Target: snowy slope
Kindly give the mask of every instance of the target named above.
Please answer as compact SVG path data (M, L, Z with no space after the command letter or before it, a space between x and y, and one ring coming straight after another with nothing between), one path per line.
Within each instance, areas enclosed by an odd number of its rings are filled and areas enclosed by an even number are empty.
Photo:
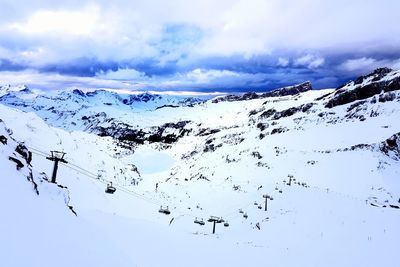
M83 266L105 264L123 264L124 255L106 243L110 241L98 235L94 226L74 214L72 208L68 189L48 182L45 174L38 173L34 163L30 165L31 152L23 144L16 142L2 121L0 124L0 161L2 192L0 198L2 214L1 223L1 257L3 266L41 266L45 265L70 266ZM107 255L100 255L96 247L97 243L102 243L104 248L116 255L112 258ZM17 160L22 167L18 169L16 163L9 158ZM33 153L33 159L37 157Z
M397 245L400 234L400 182L398 178L400 173L400 87L395 87L398 71L382 70L361 78L335 90L305 90L294 94L263 97L238 98L232 101L207 101L196 104L156 109L150 100L139 109L123 104L113 95L102 92L95 96L97 102L87 100L88 96L77 92L58 102L50 99L35 106L30 106L32 99L13 98L9 93L0 100L9 106L0 105L0 118L14 131L13 136L34 152L32 162L36 172L51 174L52 163L45 158L50 150L65 150L68 162L60 167L58 183L68 187L71 204L77 213L77 218L62 205L56 209L76 222L70 229L91 229L74 241L81 243L82 250L109 252L109 261L116 261L113 266L294 266L398 266ZM206 220L211 216L221 216L230 226L217 223L215 235L211 234L212 224ZM88 264L96 261L96 266L109 266L109 262L100 260L89 254L85 259ZM104 189L109 180L118 188L114 195L105 194ZM371 95L362 92L376 86L383 90ZM168 207L172 214L166 215L158 212L159 206ZM81 254L73 250L70 262L82 258ZM265 193L274 199L268 201L268 210L264 211ZM41 257L43 267L52 265L52 260ZM15 193L17 202L28 194L22 191ZM205 220L204 226L193 223L196 218ZM33 246L32 254L40 255L40 248ZM73 238L61 236L68 244ZM56 109L54 118L48 114ZM46 232L42 227L37 234ZM16 239L23 240L25 233ZM38 242L28 235L31 242ZM27 213L26 219L34 215ZM89 237L93 232L94 240ZM75 114L67 113L76 110Z

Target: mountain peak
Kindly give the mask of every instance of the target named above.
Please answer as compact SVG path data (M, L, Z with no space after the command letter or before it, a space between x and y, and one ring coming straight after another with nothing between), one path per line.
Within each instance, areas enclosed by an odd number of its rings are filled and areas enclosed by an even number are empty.
M27 87L29 86L23 85L13 86L9 84L0 87L0 96L2 96L12 92L30 93L32 93L32 91Z

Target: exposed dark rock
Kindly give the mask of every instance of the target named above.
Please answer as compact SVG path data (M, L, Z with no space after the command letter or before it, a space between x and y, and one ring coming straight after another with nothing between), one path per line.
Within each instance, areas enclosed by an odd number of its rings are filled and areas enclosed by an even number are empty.
M221 129L214 129L206 128L202 128L197 135L200 136L204 136L211 135L217 133L221 131Z
M99 126L94 128L93 131L100 136L110 136L124 143L128 142L132 142L138 144L144 144L145 141L162 143L166 144L170 144L175 142L192 131L192 128L186 129L185 126L191 121L182 121L175 123L167 123L160 126L152 127L148 129L133 129L127 124L119 122L119 123L112 122L110 127L105 127ZM171 131L169 130L175 130L178 132L176 134L166 133Z
M259 161L259 163L258 161L256 165L259 167L262 167L270 169L270 168L267 163Z
M28 181L32 183L34 190L37 195L39 195L38 186L36 182L34 180L32 172L30 170L29 176L27 178Z
M383 103L385 102L392 101L396 99L396 94L393 92L386 92L388 93L380 94L379 97L378 101ZM399 88L400 90L400 87Z
M127 105L131 105L135 102L143 102L148 103L146 102L157 100L155 99L159 99L163 98L159 95L147 93L142 93L144 94L132 95L127 99L125 99L124 98L123 103Z
M265 108L261 108L259 109L255 109L250 111L248 116L251 117L249 116L253 116L265 110Z
M206 144L203 150L204 153L209 152L213 152L218 148L222 147L222 144L215 145L211 142L214 140L208 140L206 143Z
M255 151L251 153L252 156L258 159L262 159L263 158L259 152Z
M380 151L381 151L388 156L389 156L396 160L400 160L400 133L396 133L386 140L379 145Z
M4 135L0 135L0 141L3 145L7 144L7 139Z
M261 122L257 124L257 128L261 130L259 131L263 131L269 127L269 124L267 123L261 123Z
M286 87L274 90L263 94L263 97L278 97L283 96L294 95L308 91L312 90L312 87L311 82L308 81L297 85L291 86Z
M177 108L180 106L174 105L164 105L157 107L156 110L164 108L169 108L167 107L172 108Z
M315 99L315 101L319 101L324 99L334 93L332 92L325 94L322 96Z
M71 92L74 94L78 95L82 97L85 97L85 93L82 91L78 89L75 89Z
M22 144L20 144L16 147L15 151L19 154L25 159L28 164L30 164L32 159L32 152L28 150L26 146Z
M11 157L10 155L9 160L15 162L16 164L16 169L19 170L24 167L24 165L21 161L14 157Z
M267 109L269 110L262 112L264 113L260 114L259 118L265 119L270 117L276 113L276 110L272 108L273 109Z
M347 112L349 112L353 110L355 108L366 103L368 101L364 100L363 101L359 101L351 105L347 108Z
M361 77L356 80L359 83L350 82L340 87L338 87L334 94L334 96L326 103L325 107L330 108L341 105L368 98L381 93L382 92L389 92L400 89L400 77L397 77L390 80L382 80L384 76L392 70L385 68L375 70L373 73L366 76ZM371 77L371 75L375 77L368 84L362 85L362 82L367 78ZM347 90L346 87L347 85L355 87L354 88Z
M225 158L225 162L228 163L239 162L240 160L241 159L231 158L230 158L228 154Z
M271 131L271 135L276 134L283 133L287 131L288 131L288 129L284 127L278 127L280 128L276 128Z
M375 70L371 73L367 75L358 77L354 82L355 85L360 84L365 80L371 77L373 77L372 81L377 81L381 79L387 75L389 73L394 70L391 69L386 67L383 68L379 68Z
M246 138L242 137L242 133L236 133L232 134L229 134L222 137L222 139L223 143L233 145L237 145L243 142L245 139Z
M276 112L272 118L274 120L278 120L278 119L291 116L300 111L303 112L303 113L308 111L314 104L315 103L306 103L308 104L304 104L298 107L294 107L284 110L280 112Z
M344 151L342 152L350 151L361 150L370 149L371 147L371 145L367 144L356 144L358 145L354 145L349 148L347 148L340 150L340 149L337 151Z
M261 93L250 92L240 95L232 95L232 94L221 97L216 98L212 100L212 103L226 102L239 101L243 101L247 100L263 98L272 97L278 97L283 96L294 95L311 90L312 90L312 86L310 82L305 82L297 85L280 88L269 92Z

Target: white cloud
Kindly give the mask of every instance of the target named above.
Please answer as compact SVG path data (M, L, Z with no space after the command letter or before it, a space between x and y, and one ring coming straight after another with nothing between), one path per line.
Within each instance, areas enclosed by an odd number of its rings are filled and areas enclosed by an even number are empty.
M260 72L264 69L281 66L289 69L293 66L312 69L326 69L331 62L331 55L348 55L357 51L358 57L365 60L344 62L337 70L352 69L356 72L376 65L400 66L389 59L370 61L375 58L383 58L376 53L400 54L400 29L396 20L400 6L400 1L394 0L377 1L373 0L251 0L208 0L196 1L172 0L168 1L156 0L139 1L119 0L110 1L102 0L90 1L86 4L79 0L59 1L45 0L39 1L21 0L16 1L0 1L0 10L12 10L12 16L0 16L0 57L3 69L30 68L40 70L58 71L66 73L93 74L90 70L92 64L107 71L97 75L96 80L133 80L153 85L158 81L169 86L182 84L177 79L183 79L185 84L207 84L214 83L226 84L230 81L246 84L243 79L247 78L249 83L264 83L262 74L245 74L246 69L252 72ZM160 70L165 73L165 79L144 77L140 74L128 69L107 72L108 66L135 66L136 70L148 72ZM189 30L181 32L168 31L172 25L180 25ZM223 69L236 69L241 71L229 72ZM197 38L184 38L189 37L194 31ZM189 71L201 67L199 73ZM76 65L76 71L68 71ZM308 54L298 54L305 50Z
M310 54L308 54L298 58L294 61L294 65L299 66L304 66L310 69L313 69L318 68L324 65L325 61L325 59L321 57Z
M0 10L10 9L10 5L14 5L15 10L25 12L11 16L3 16L0 20L0 29L4 29L11 25L20 34L26 34L35 38L33 47L46 47L45 51L59 55L53 60L77 58L89 55L104 59L129 59L137 57L160 57L163 47L153 48L163 37L162 29L169 24L181 24L192 25L200 29L203 33L202 39L196 41L189 52L188 56L205 55L229 55L240 54L249 58L253 55L270 53L278 48L291 49L312 49L345 47L362 44L400 44L400 30L395 20L400 6L400 2L388 0L383 3L372 0L331 0L327 1L307 0L219 0L188 1L176 0L167 1L153 0L132 2L123 0L107 1L100 0L90 5L78 5L76 0L74 6L65 2L56 4L51 1L41 1L40 10L33 1L23 0L14 3L0 4ZM181 52L171 49L172 60L179 59ZM319 60L312 67L323 63Z
M10 27L23 33L32 34L41 34L48 33L65 34L84 35L88 35L92 33L98 23L99 17L99 7L92 5L81 10L75 11L67 11L39 10L31 15L26 22L19 22L11 24Z
M347 60L340 65L340 68L346 71L352 71L370 69L377 65L377 60L376 60L372 58L361 57L363 58L351 59Z
M38 72L34 70L28 70L24 71L15 72L11 71L6 71L0 72L0 86L5 84L18 85L24 84L28 86L33 89L71 89L80 88L84 89L93 88L131 88L131 85L120 81L101 79L93 77L79 77L67 76L58 74L42 73Z
M278 60L278 61L277 65L283 67L284 67L288 66L290 62L288 58L279 57Z
M218 79L236 77L241 76L237 73L232 71L224 70L208 70L196 69L192 71L186 74L185 73L183 78L193 82L200 83L210 83Z
M339 65L338 69L340 70L357 73L366 73L371 71L377 68L383 67L387 67L395 69L400 69L400 59L390 60L387 59L379 60L372 58L366 57L362 57L360 58L350 59L345 61L341 64Z

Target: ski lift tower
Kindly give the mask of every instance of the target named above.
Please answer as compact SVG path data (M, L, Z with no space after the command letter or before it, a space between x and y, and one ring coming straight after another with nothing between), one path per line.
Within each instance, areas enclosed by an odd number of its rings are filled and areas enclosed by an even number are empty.
M68 163L64 158L64 157L66 153L58 151L51 151L51 155L50 157L46 157L46 159L53 161L54 161L54 164L52 176L51 183L56 183L56 179L58 167L58 163L60 162L64 163Z
M213 222L213 234L215 234L215 229L216 223L221 223L225 221L222 218L214 216L211 216L208 220L208 222Z
M269 195L265 194L264 196L263 194L263 198L265 198L265 211L267 211L268 203L267 204L268 199L273 200L273 197Z

